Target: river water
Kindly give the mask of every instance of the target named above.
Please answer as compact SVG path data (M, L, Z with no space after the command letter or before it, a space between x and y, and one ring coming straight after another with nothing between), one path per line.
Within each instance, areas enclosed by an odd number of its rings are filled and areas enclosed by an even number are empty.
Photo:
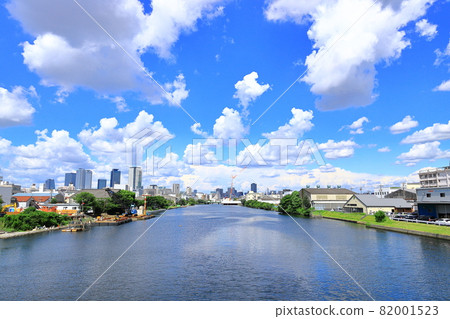
M161 218L107 227L93 227L90 231L78 233L53 232L0 241L0 300L75 300L81 296L80 300L370 300L369 293L375 300L450 300L450 289L448 271L450 264L450 243L446 241L371 229L355 224L331 220L295 218L299 226L289 217L266 211L234 206L204 205L167 211ZM126 249L141 235L140 239L119 259ZM306 231L317 241L311 240ZM111 268L101 276L113 264Z

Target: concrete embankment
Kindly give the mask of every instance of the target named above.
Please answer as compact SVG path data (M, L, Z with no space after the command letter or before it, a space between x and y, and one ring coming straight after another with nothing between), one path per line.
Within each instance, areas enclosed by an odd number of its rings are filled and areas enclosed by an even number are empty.
M42 233L50 232L53 231L57 231L69 227L67 226L63 226L59 227L46 229L35 230L19 232L13 232L0 234L0 239L6 239L19 237L37 234Z
M441 234L437 234L425 232L414 230L402 229L398 228L388 227L380 225L368 224L370 225L366 225L366 227L371 228L383 230L391 231L408 234L422 236L441 239L448 240L450 240L450 236Z

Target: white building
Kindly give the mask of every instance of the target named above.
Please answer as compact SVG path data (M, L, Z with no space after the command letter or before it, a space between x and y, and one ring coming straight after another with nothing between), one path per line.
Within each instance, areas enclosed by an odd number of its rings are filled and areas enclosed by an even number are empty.
M135 191L138 189L142 188L142 171L141 167L130 167L129 169L128 182L129 187L131 191Z
M375 188L373 192L376 197L381 198L385 198L385 196L394 192L400 189L400 187L383 187L380 185L379 187Z
M172 193L175 193L173 194L178 195L180 192L180 184L173 184L172 187Z
M419 171L419 175L421 187L450 187L450 166L445 167L437 168L426 168Z
M79 168L76 172L76 178L75 185L76 189L91 189L92 187L92 171L90 170L86 170L82 168Z

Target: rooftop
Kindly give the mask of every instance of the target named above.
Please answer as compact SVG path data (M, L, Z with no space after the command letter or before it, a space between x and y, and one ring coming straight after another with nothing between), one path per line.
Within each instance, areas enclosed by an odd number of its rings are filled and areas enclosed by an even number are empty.
M413 206L405 200L401 198L378 198L378 197L374 195L364 194L355 194L354 196L362 202L365 206L372 207L389 207L406 208L410 208Z

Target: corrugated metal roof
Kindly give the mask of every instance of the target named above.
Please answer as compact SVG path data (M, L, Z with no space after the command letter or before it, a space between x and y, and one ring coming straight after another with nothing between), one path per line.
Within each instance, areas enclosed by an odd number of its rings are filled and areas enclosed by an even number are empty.
M29 196L27 197L44 196L54 196L58 194L56 191L55 193L50 194L52 193L17 193L13 195L13 197L20 196L24 196L22 197Z
M389 207L406 208L410 208L413 206L405 200L401 198L378 198L378 197L374 195L364 194L355 194L354 196L360 200L365 206L372 207Z

